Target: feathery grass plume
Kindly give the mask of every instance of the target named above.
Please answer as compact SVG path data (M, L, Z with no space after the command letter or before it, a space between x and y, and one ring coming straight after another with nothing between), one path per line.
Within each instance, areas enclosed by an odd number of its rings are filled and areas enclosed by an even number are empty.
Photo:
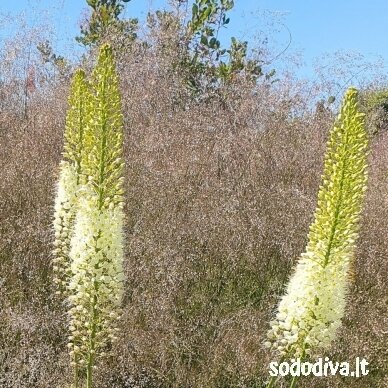
M76 365L85 368L87 375L87 387L92 387L92 373L97 357L104 354L109 349L117 331L116 322L120 315L120 307L123 291L123 197L122 178L124 163L122 157L123 125L118 81L112 51L108 45L104 45L100 50L98 61L92 76L92 99L91 110L93 114L89 120L85 136L88 152L84 168L88 178L86 184L80 189L78 205L70 251L72 276L69 286L71 294L69 349Z
M364 123L364 115L358 111L357 91L351 87L345 94L341 111L328 140L321 186L318 195L318 203L314 221L310 227L308 244L297 265L295 271L289 281L286 293L280 301L276 318L271 324L271 328L268 334L269 340L266 345L280 352L283 357L302 357L313 354L318 348L327 348L334 339L344 313L349 272L353 257L358 231L358 222L367 181L367 149L368 141Z
M64 159L60 165L60 170L54 209L54 229L55 233L54 266L54 280L58 287L59 293L66 294L67 287L70 274L70 261L69 257L70 241L73 231L76 203L76 194L79 185L82 181L82 162L83 154L85 125L87 114L87 104L90 99L87 82L85 78L85 73L81 70L77 70L74 75L72 82L69 100L69 109L67 113L64 137Z

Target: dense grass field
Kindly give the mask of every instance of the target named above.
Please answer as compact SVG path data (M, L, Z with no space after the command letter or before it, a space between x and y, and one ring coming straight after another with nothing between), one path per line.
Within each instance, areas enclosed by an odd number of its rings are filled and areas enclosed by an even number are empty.
M174 70L175 52L167 33L150 33L150 47L134 43L129 50L118 51L117 59L124 118L125 196L125 290L118 342L108 357L96 367L95 388L143 387L219 388L234 387L264 387L269 378L268 367L272 355L263 345L276 307L295 264L307 244L307 234L316 205L328 132L334 121L336 108L316 108L292 79L283 78L273 84L263 79L255 82L240 76L197 99L184 86L184 73ZM23 84L1 83L0 136L0 388L69 387L72 379L67 348L67 307L55 292L52 267L54 234L52 226L55 189L62 152L70 74L44 73L44 63L35 70L43 78L23 97ZM388 131L384 126L370 132L369 179L343 325L332 348L322 355L337 361L351 361L363 356L369 363L370 374L361 378L336 376L324 378L309 376L298 380L299 387L383 388L388 386L387 309ZM83 64L89 69L96 59L93 49ZM290 381L284 378L277 386L288 387Z

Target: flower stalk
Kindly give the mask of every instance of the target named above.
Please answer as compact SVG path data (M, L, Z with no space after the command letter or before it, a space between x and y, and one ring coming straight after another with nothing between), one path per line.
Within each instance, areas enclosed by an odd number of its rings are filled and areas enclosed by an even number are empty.
M84 170L87 180L80 190L78 205L70 251L72 276L69 286L71 293L70 325L71 335L71 351L77 358L79 366L86 368L86 387L91 388L93 383L93 372L97 359L108 351L117 334L117 321L120 316L120 308L123 292L123 187L123 170L124 164L122 156L123 125L118 81L112 51L108 45L104 45L100 50L98 61L91 80L91 110L93 114L87 124L85 135L85 146L88 151L85 160Z
M355 245L358 235L358 226L367 180L367 152L368 140L364 122L364 115L358 111L357 91L351 87L345 94L340 113L329 137L325 159L321 185L318 196L318 204L308 236L309 240L305 251L301 256L289 281L286 292L280 301L275 319L271 323L266 345L277 352L283 357L305 357L314 355L318 350L328 348L334 340L344 314L349 280L349 272L353 261ZM292 383L293 388L296 383L296 378Z
M61 172L56 203L55 226L57 240L55 244L57 257L55 261L56 273L66 273L65 277L59 281L69 305L69 351L75 371L74 380L77 388L79 372L83 371L86 376L86 387L91 388L93 384L93 371L99 358L108 352L117 335L117 323L120 317L120 308L123 292L123 225L124 221L123 204L123 172L124 164L122 155L123 125L118 78L116 73L112 50L109 45L103 45L100 50L98 61L92 75L90 83L86 82L83 71L77 71L73 80L65 135L64 160L61 164Z

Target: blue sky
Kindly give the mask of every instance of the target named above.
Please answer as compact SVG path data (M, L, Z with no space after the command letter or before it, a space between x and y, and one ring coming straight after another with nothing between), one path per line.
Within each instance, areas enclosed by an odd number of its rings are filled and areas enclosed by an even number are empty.
M326 56L339 50L343 50L362 54L366 59L374 61L378 55L388 62L388 24L386 20L388 13L388 1L384 0L335 0L318 1L314 0L235 0L235 6L231 14L231 22L227 30L223 32L223 40L227 40L231 36L239 37L253 42L258 31L275 31L269 37L271 46L275 53L287 45L290 31L292 38L291 45L287 53L301 52L302 64L300 73L307 76L312 74L313 62L315 58ZM15 14L24 11L32 23L44 10L55 23L60 39L77 35L82 14L87 8L85 0L20 0L6 1L2 0L0 7L0 14L8 13ZM167 0L133 0L127 4L125 15L134 16L144 20L148 9L157 9L167 7ZM1 31L0 36L4 36L5 32Z

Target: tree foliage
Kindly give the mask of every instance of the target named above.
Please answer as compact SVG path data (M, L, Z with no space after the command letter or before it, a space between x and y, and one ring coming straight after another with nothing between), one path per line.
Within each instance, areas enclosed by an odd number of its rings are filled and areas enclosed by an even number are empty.
M191 17L187 24L187 34L191 51L190 61L189 65L193 71L193 77L189 80L193 88L198 88L198 80L195 79L195 75L204 74L208 76L210 83L215 84L228 82L235 76L241 73L255 80L262 75L262 68L258 60L247 60L247 53L248 41L240 41L234 37L231 38L231 43L229 48L223 48L218 38L220 30L229 24L230 20L227 14L234 6L234 0L195 0L192 9Z
M124 3L127 3L131 0L86 0L88 4L92 9L90 17L85 23L81 25L81 35L76 38L78 42L86 46L91 46L100 43L108 38L112 30L122 35L131 40L133 40L137 38L136 32L138 21L136 18L124 20L120 19L120 16L124 8Z
M230 85L236 80L242 77L250 80L254 83L263 75L262 62L259 58L248 58L248 41L241 41L234 37L231 38L230 46L226 46L221 43L219 36L222 29L227 28L230 21L228 14L234 7L234 0L195 0L192 5L191 10L186 12L190 3L186 0L174 2L176 6L174 11L158 11L154 14L148 14L149 28L161 31L161 39L170 39L171 43L163 42L160 46L165 50L171 46L175 47L171 54L175 57L172 63L172 70L182 75L185 84L195 98L201 99L218 92L224 86ZM266 75L269 80L276 72L272 71Z

